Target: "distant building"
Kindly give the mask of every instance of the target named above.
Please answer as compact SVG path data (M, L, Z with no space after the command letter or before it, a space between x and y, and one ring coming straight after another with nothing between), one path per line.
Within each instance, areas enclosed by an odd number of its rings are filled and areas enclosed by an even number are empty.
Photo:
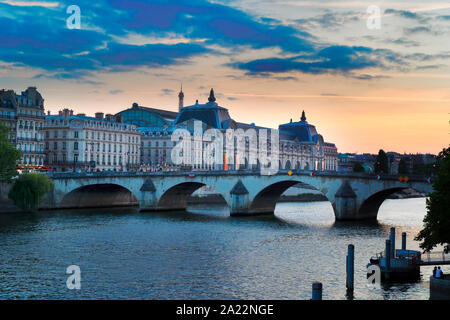
M337 149L334 143L325 142L323 136L318 133L314 125L309 124L306 120L305 112L303 111L300 121L296 122L290 122L279 126L280 138L280 153L283 169L289 169L293 168L300 169L324 171L337 171L338 167L337 158Z
M154 165L166 167L172 165L171 151L175 144L171 139L171 133L177 128L184 128L194 134L194 124L197 120L202 123L202 130L217 129L224 133L229 129L240 129L244 130L251 129L271 129L248 124L237 122L231 118L227 109L217 104L212 88L207 102L201 105L197 100L194 105L184 106L184 94L181 90L178 96L179 100L179 113L158 109L142 107L135 103L132 108L123 111L116 114L116 118L120 121L138 125L138 129L142 133L141 144L142 153L141 158L143 165L154 166ZM315 126L308 123L304 111L299 122L291 122L279 126L280 142L280 160L279 169L288 169L327 170L337 171L337 149L334 144L325 142L322 136L317 133ZM250 169L249 158L249 143L247 139L244 150L237 150L235 152L244 151L245 157L240 165L236 164L228 169ZM195 163L193 160L191 169L198 170L219 170L224 169L224 165L214 165L203 163ZM193 144L191 155L199 157L208 143L204 141L202 145ZM270 141L266 142L270 145Z
M42 130L45 119L44 115L44 100L35 87L29 87L19 95L12 90L0 89L0 121L10 128L9 137L10 142L22 151L23 155L20 161L20 165L25 165L36 166L43 165L44 161L44 151L43 153L44 144L42 134Z
M373 172L375 160L376 160L376 155L368 154L369 153L362 154L346 153L342 153L338 155L338 162L339 172L354 172L354 168L357 162L362 166L364 172L369 173Z
M176 142L171 141L171 135L175 128L174 126L164 128L158 127L150 128L152 127L140 127L139 130L141 133L141 163L144 169L158 169L175 167L171 160L171 153L173 146L175 146Z
M53 171L103 171L107 170L126 171L139 169L140 161L140 132L137 131L136 126L117 122L112 115L105 115L99 111L93 118L82 114L74 115L73 110L65 109L55 115L47 115L44 128L45 132L45 143L46 163Z

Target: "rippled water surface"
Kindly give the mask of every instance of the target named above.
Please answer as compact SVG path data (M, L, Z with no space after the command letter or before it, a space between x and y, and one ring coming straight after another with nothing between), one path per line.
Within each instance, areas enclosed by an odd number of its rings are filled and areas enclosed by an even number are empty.
M366 280L366 265L371 256L382 251L391 226L397 227L397 244L402 231L408 232L408 248L419 248L413 237L421 229L425 208L425 199L386 200L381 207L377 222L335 222L330 202L296 203L279 203L274 217L232 218L220 207L194 207L191 212L140 213L134 208L41 212L33 214L0 214L0 299L245 299L311 299L311 282L320 281L324 286L324 299L346 299L345 278L345 260L347 244L355 244L355 299L429 299L427 275L431 273L431 267L422 268L423 280L413 284L394 285L380 289L369 287ZM74 264L81 267L81 290L68 290L66 286L66 267ZM450 272L449 267L444 267L444 272Z

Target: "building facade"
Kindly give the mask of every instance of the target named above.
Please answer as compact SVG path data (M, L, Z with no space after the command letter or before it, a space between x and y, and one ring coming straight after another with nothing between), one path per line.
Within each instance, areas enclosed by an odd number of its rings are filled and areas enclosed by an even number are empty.
M112 115L105 115L99 111L93 118L82 114L74 115L73 110L65 109L54 115L47 115L44 126L46 163L51 170L60 172L69 171L134 171L140 168L140 133L134 125L117 122Z
M29 87L19 95L12 90L6 90L4 89L0 91L0 121L6 125L10 129L9 136L10 142L22 151L23 155L20 161L20 166L24 167L31 166L42 166L44 163L44 145L42 132L45 119L44 100L35 87Z
M213 89L211 89L208 101L202 105L198 101L193 105L184 107L184 94L181 90L179 94L179 113L164 110L142 107L135 102L132 107L115 115L117 120L136 125L141 133L141 162L144 168L173 168L191 170L215 170L254 169L259 168L259 162L252 163L250 153L258 154L258 147L253 144L249 137L245 137L245 143L233 143L235 147L234 154L227 150L226 135L227 129L232 129L236 132L246 132L250 129L255 129L257 134L262 130L270 131L272 129L238 122L231 118L227 109L217 104ZM318 170L337 171L338 167L337 162L338 153L335 144L324 141L322 135L318 134L315 126L308 123L304 111L299 122L290 122L279 126L279 149L278 153L279 163L279 169ZM223 135L223 160L213 164L203 159L204 151L208 146L208 141L203 141L201 137L195 137L199 132L195 127L195 123L201 123L200 128L200 136L208 129L218 129ZM173 148L178 143L171 140L172 134L179 127L191 133L192 141L190 153L191 160L186 164L177 166L171 157ZM268 135L266 143L268 150L272 149L270 137Z

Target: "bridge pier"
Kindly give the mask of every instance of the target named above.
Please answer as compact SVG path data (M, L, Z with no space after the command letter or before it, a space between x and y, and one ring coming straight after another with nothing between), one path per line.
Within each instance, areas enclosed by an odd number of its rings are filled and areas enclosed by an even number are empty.
M144 182L140 189L140 193L138 201L140 210L144 211L147 210L155 210L157 207L156 193L156 189L151 179L147 178Z
M249 192L243 184L240 179L234 186L230 192L231 196L231 201L230 216L236 216L249 215Z
M357 197L355 193L351 187L349 181L344 181L340 188L338 190L335 195L335 201L333 205L336 220L353 220L357 219Z

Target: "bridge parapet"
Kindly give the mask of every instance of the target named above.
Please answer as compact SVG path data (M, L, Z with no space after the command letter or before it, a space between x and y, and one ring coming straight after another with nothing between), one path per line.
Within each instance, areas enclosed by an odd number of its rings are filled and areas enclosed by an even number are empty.
M120 190L122 199L126 199L124 191L128 190L131 195L128 199L135 199L134 203L138 203L142 210L162 210L185 209L187 205L187 200L192 193L199 188L206 185L214 187L229 207L232 215L273 214L277 200L284 191L299 182L311 186L320 191L326 196L333 206L336 219L345 220L376 218L378 209L383 201L391 194L402 189L413 188L421 191L430 192L432 188L431 184L427 182L425 177L413 177L407 181L399 181L398 177L386 175L379 177L372 175L354 173L346 174L334 172L290 171L280 171L277 175L265 176L250 170L237 170L233 171L151 172L107 172L81 173L53 173L48 175L55 181L55 187L43 202L42 208L59 208L66 207L68 203L81 207L86 203L108 206L102 199L102 194L106 194L106 190ZM96 194L99 198L92 200L88 198ZM66 201L70 196L73 201Z

